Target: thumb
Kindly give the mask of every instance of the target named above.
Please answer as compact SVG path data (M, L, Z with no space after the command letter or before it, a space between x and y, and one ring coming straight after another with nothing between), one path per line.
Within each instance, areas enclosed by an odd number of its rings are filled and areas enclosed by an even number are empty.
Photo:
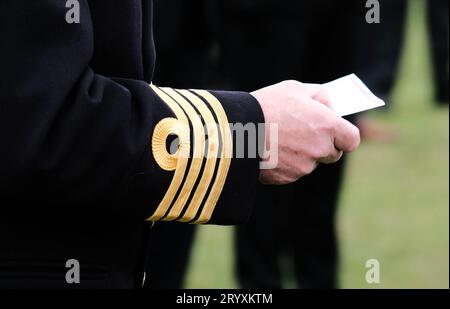
M336 148L345 152L351 152L355 150L359 147L360 141L360 136L359 129L348 121L339 117L339 120L335 130L334 139L334 143Z
M319 102L328 107L332 106L331 105L330 99L328 93L326 89L323 85L319 84L304 84L306 87L306 95L313 99L314 100Z

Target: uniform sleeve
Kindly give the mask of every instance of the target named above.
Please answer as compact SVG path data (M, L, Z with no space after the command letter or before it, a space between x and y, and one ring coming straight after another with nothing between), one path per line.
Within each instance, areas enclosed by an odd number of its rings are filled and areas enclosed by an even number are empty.
M246 220L249 215L258 175L259 157L234 158L233 153L238 147L229 123L254 124L264 121L259 105L253 97L246 93L193 90L178 90L150 85L143 81L117 78L96 74L90 66L94 48L93 30L87 1L81 1L81 23L69 25L64 18L67 11L63 1L19 1L5 0L0 3L0 64L2 79L0 86L0 136L2 141L0 187L2 200L14 201L14 213L30 217L67 215L74 212L107 218L112 216L152 221L179 221L189 223L235 224ZM248 145L257 143L256 139L246 139ZM176 148L169 146L177 141Z

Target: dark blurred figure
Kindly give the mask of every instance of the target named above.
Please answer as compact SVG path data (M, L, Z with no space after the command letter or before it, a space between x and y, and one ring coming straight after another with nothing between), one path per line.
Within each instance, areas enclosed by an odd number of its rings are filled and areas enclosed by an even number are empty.
M449 0L428 0L427 4L428 6L428 20L431 44L432 52L435 87L435 98L438 103L442 105L449 105Z
M314 1L280 0L249 1L239 0L219 0L217 11L219 15L217 29L218 29L223 72L230 86L249 91L286 79L294 79L306 82L324 83L353 72L357 73L378 95L385 97L391 90L398 62L403 36L405 9L405 1L399 0L381 1L381 24L367 24L365 18L367 10L365 1L357 0L346 1L328 0ZM236 238L237 272L241 286L247 288L282 288L280 257L286 256L292 259L295 279L299 288L337 288L338 250L335 227L336 211L345 164L345 160L333 166L321 166L313 174L287 187L273 187L261 186L257 195L257 203L250 223L237 228Z
M389 107L390 97L396 78L405 35L405 31L408 0L380 0L380 24L370 24L366 22L365 17L367 9L364 5L365 1L351 0L347 4L350 11L350 18L345 22L348 26L347 35L352 37L352 42L347 47L348 55L353 58L353 69L364 81L373 92L386 101Z
M347 22L350 27L348 35L352 37L353 43L348 46L348 52L353 58L353 70L361 77L371 90L385 101L388 109L392 104L390 98L396 78L400 60L405 34L407 8L408 0L384 0L380 1L380 24L370 24L366 22L364 16L367 10L364 6L365 1L351 0L347 4L350 8L352 17ZM362 139L370 141L381 142L392 142L396 137L396 133L390 129L385 127L365 116L365 114L361 114L355 121L360 130Z
M348 38L334 34L341 23L331 22L344 17L348 13L333 11L340 6L334 1L257 1L225 0L220 2L221 23L219 27L224 72L230 82L230 86L244 90L257 89L272 83L288 79L319 83L332 80L346 73L348 59L342 46ZM261 186L257 195L256 206L249 224L237 228L236 240L237 270L239 282L243 288L282 288L280 262L282 251L294 260L296 281L300 287L315 288L336 288L337 246L334 228L336 205L344 161L332 166L322 166L309 177L285 187L271 187ZM304 203L299 205L296 201L300 195ZM291 220L286 224L286 218Z
M155 17L154 25L157 56L154 83L161 86L169 85L179 88L207 88L206 73L209 68L208 54L211 38L210 27L207 23L204 1L200 0L154 0ZM187 268L196 229L195 225L162 222L155 225L149 234L150 244L146 272L148 276L144 288L163 289L177 289L182 287ZM193 76L192 72L197 72Z
M285 0L155 0L156 17L155 26L158 49L156 80L159 85L169 84L185 88L199 87L206 88L219 84L251 91L278 81L289 79L320 83L327 82L355 71L379 96L386 97L391 90L402 44L405 4L403 0L381 1L381 23L368 25L365 20L365 1L357 0L342 1L332 0L309 1ZM292 185L282 187L260 186L253 217L249 224L239 227L236 234L236 253L238 278L242 287L278 288L282 286L280 256L292 257L294 268L294 276L299 287L308 288L337 288L338 253L335 226L336 211L345 163L342 159L338 164L320 167L316 172ZM146 288L181 288L194 232L194 226L160 223L153 228L151 235L152 243L147 271L149 278ZM180 48L189 56L182 59L175 57ZM185 75L195 67L196 76ZM219 60L219 75L214 71Z
M157 47L156 71L155 72L158 84L162 86L169 83L173 84L177 87L199 87L210 84L211 65L210 48L213 41L213 31L210 23L211 13L209 6L205 0L154 0L155 18L154 22L155 40ZM183 57L180 57L179 49L183 49ZM196 73L193 77L192 71Z

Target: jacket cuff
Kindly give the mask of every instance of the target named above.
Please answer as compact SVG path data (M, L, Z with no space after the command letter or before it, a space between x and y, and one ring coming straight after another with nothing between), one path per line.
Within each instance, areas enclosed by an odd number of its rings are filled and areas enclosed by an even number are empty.
M255 199L257 185L259 181L259 164L263 155L262 148L265 140L264 115L259 103L252 95L242 92L234 92L212 91L211 93L221 102L227 114L230 125L233 129L233 156L225 185L221 196L216 207L212 217L209 223L226 225L231 224L241 224L247 222L251 214ZM242 138L244 132L245 139Z
M165 192L158 202L154 203L147 221L177 221L198 224L237 224L247 221L251 211L259 175L259 157L258 144L264 145L264 116L259 104L254 97L247 93L194 90L178 90L170 88L162 88L151 85L152 90L171 111L173 116L160 119L153 129L151 144L152 166L170 176L170 184L164 187ZM179 139L174 148L170 146L174 140L173 136ZM166 177L157 177L156 182Z

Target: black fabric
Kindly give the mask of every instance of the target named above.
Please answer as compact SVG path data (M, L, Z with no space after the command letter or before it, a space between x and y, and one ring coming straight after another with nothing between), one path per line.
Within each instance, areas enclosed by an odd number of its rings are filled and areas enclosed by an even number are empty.
M156 224L151 230L149 234L149 250L148 259L145 266L148 277L144 285L144 289L179 289L183 287L186 272L189 261L192 246L195 236L197 230L196 225L192 225L176 223L167 223L163 224Z
M232 4L224 0L218 11L220 15L218 25L222 56L222 68L230 86L249 91L277 82L288 79L320 83L331 80L351 72L352 66L352 58L344 47L347 39L344 35L347 30L345 20L348 16L347 7L338 1L328 1L312 2L302 1L292 6L287 5L277 10L253 10L242 14L242 8L238 3ZM286 255L294 260L293 278L300 287L319 288L334 288L337 284L337 249L335 227L335 215L337 204L337 198L343 172L344 160L332 166L322 166L311 175L293 184L283 187L259 186L256 193L255 209L248 224L238 227L236 234L236 264L239 283L246 288L282 288L282 256Z
M286 278L301 288L332 288L337 287L338 253L338 241L335 226L337 207L345 163L321 166L312 174L293 184L282 187L261 186L256 197L255 208L249 223L238 227L235 234L236 265L239 282L243 288L269 288L276 289L284 286L281 278Z
M349 5L349 18L346 23L348 28L349 37L348 46L353 59L352 65L355 72L364 79L364 81L373 92L387 101L388 107L390 104L389 97L392 91L396 78L405 36L405 32L407 9L407 0L384 0L380 2L380 24L368 24L365 19L365 10L364 6L355 5L355 1Z
M216 79L212 73L215 66L213 57L211 55L211 46L214 41L214 32L212 26L212 20L215 16L209 5L214 5L212 1L197 0L193 1L179 0L158 0L154 2L155 12L155 23L154 21L156 47L158 56L156 64L154 82L159 85L169 85L179 88L210 88L214 86ZM196 226L183 224L157 224L150 235L149 257L146 268L150 278L146 281L145 288L155 289L172 288L181 288L184 282L184 278L190 255L191 248L195 233ZM235 195L229 201L239 197L240 193L245 200L249 193L231 189L235 186L228 186L230 192L224 192L224 196L230 194ZM241 168L235 165L231 170L229 174L239 177ZM180 57L180 50L183 50L183 57ZM244 113L243 118L247 117ZM254 194L250 192L250 196Z
M174 116L170 110L148 86L152 79L155 56L151 24L152 0L120 0L112 2L105 0L80 0L81 20L79 24L67 24L65 1L52 0L31 2L6 0L0 3L0 65L2 76L0 87L0 137L2 141L0 156L0 195L1 205L0 244L0 287L107 287L130 288L140 286L147 242L148 224L143 220L153 213L171 181L172 174L159 169L152 156L149 145L154 126L160 119ZM216 93L222 100L230 119L246 123L262 121L263 117L259 105L253 97L244 93ZM256 184L258 159L244 161L232 160L232 167L236 172L229 178L224 191L235 185L253 191ZM214 223L232 224L243 221L249 210L246 201L232 196L219 199L220 212L214 216ZM62 270L67 259L79 259L81 266L81 285L67 286ZM94 274L83 273L83 267Z
M339 1L335 0L313 1L279 1L249 2L218 0L216 28L218 32L222 64L221 71L230 87L248 91L288 79L294 79L306 82L323 83L351 73L357 73L378 95L385 96L391 89L398 62L403 33L405 0L382 1L382 24L370 25L366 23L365 16L367 9L364 1ZM338 194L345 165L345 159L332 166L322 166L310 176L286 187L270 187L260 185L257 191L255 209L248 224L237 227L236 244L237 273L241 286L249 288L278 288L282 286L282 270L286 270L285 261L292 259L291 278L299 287L312 288L334 288L338 286L337 272L338 252L335 218L338 202Z
M155 0L155 40L157 44L158 55L158 61L155 76L160 85L174 85L181 88L196 88L209 84L204 75L208 67L208 47L211 43L211 29L207 17L208 12L203 0L193 0L189 1L181 0L172 0L168 1L160 0ZM184 53L180 56L181 49Z
M158 56L155 68L154 83L158 85L170 85L177 88L191 88L202 89L208 87L203 75L208 66L205 49L208 44L208 28L204 24L206 11L204 9L202 1L166 0L155 0L154 5L155 14L154 31L156 49ZM182 288L196 231L196 225L166 223L168 224L156 224L149 234L149 245L146 264L146 272L149 277L145 282L144 289L177 289ZM183 50L183 57L180 57L180 50Z
M435 98L438 103L442 105L449 105L449 12L449 0L427 0L428 21L432 54L435 89Z
M278 3L279 10L262 10L266 6L255 1L251 6L238 1L217 0L218 6L217 29L219 33L223 63L223 74L229 77L231 85L237 85L243 89L254 89L262 84L267 85L275 81L280 81L287 78L311 82L321 82L354 72L363 78L365 83L379 95L384 97L390 93L398 66L404 33L406 10L406 0L390 0L381 2L383 23L377 24L368 24L365 19L367 9L364 2L357 0L346 1L344 4L335 0L307 1L278 1L268 0L267 3ZM249 11L241 11L248 7Z

